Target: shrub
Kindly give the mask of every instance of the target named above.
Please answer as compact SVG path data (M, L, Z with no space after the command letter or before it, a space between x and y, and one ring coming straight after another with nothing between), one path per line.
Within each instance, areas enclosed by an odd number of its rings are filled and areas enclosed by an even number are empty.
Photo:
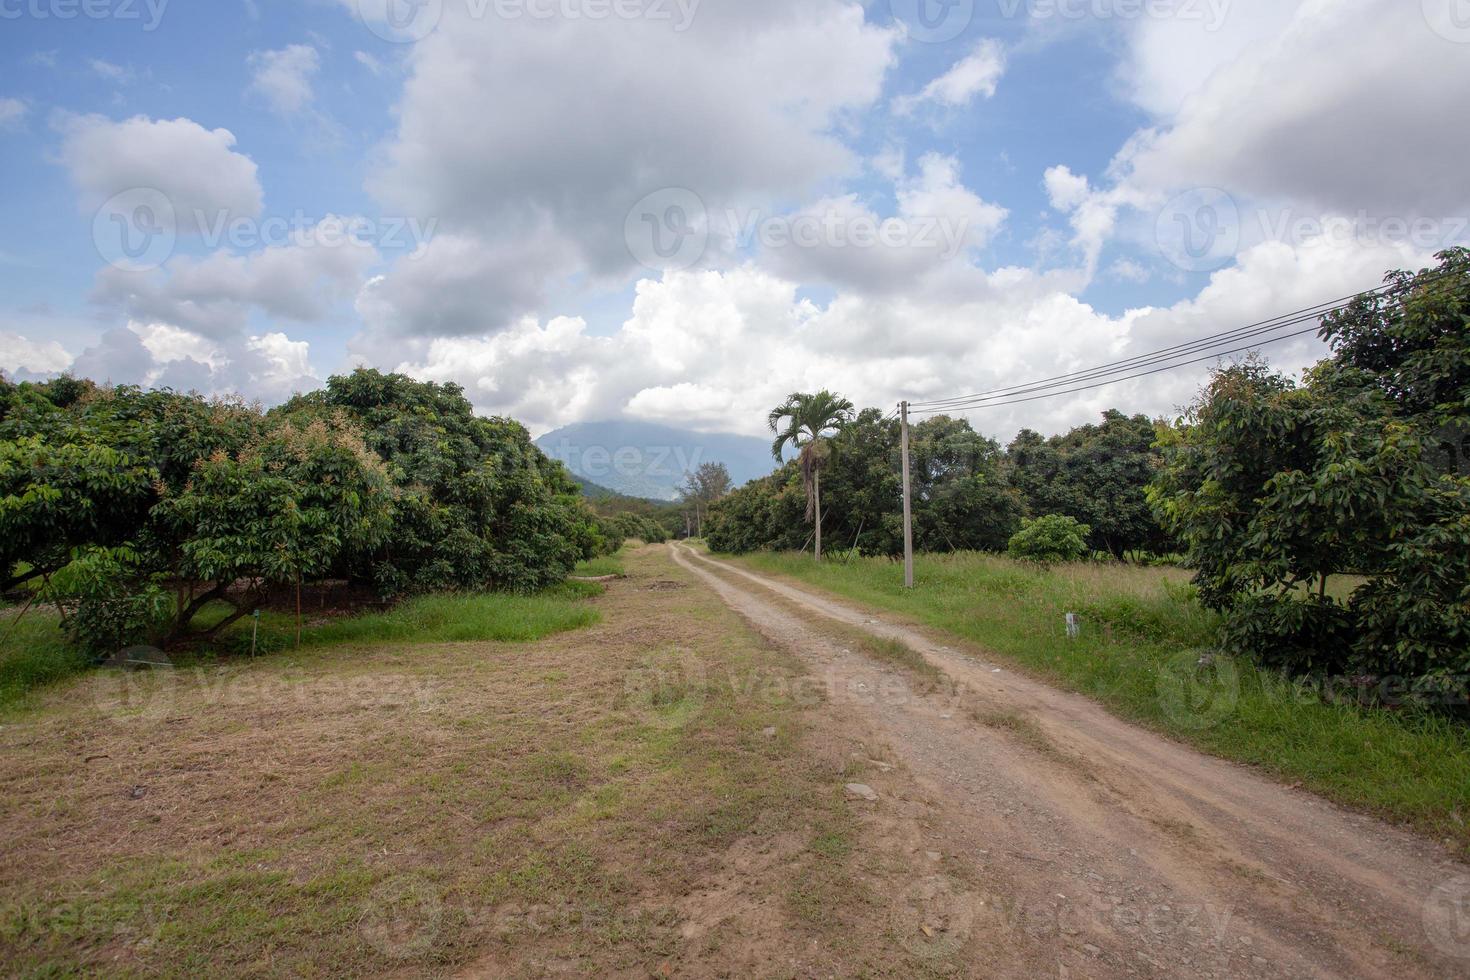
M1080 561L1089 551L1087 540L1092 528L1071 517L1059 515L1047 515L1042 517L1024 520L1022 529L1009 539L1008 552L1012 558L1044 564Z

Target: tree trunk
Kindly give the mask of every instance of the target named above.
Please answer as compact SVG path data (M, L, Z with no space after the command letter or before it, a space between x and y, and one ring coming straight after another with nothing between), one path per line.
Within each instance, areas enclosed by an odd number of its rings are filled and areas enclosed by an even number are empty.
M819 563L822 559L822 518L820 484L820 470L814 468L813 475L815 514L815 560Z

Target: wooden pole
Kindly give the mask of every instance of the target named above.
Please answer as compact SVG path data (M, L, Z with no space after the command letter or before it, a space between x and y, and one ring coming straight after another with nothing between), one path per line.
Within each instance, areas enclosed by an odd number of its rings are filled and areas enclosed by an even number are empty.
M903 500L904 550L904 566L905 588L913 589L914 585L910 472L908 404L905 400L900 406Z
M820 482L820 469L814 466L814 472L815 526L815 561L819 563L822 561L822 516Z

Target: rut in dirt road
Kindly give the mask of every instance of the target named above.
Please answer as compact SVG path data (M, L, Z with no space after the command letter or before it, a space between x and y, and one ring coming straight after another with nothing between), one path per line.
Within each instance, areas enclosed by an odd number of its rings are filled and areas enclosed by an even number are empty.
M918 902L939 925L919 925L954 966L973 975L1102 976L1464 977L1470 974L1470 870L1438 845L1122 722L1085 698L1065 694L931 639L918 630L880 621L878 615L698 554L672 545L674 560L697 575L767 638L799 654L846 710L858 713L891 743L894 755L943 809L947 867ZM881 687L872 661L845 648L833 628L899 640L944 672L951 682L924 696Z

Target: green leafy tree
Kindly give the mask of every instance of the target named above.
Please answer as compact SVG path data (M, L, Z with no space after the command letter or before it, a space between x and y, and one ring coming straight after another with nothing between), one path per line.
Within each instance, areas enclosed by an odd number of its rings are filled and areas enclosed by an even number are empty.
M1021 498L1006 482L1002 453L997 443L974 432L966 421L940 416L916 424L911 431L913 510L916 545L922 550L1003 550L1023 514ZM821 475L823 490L843 500L840 514L824 514L824 535L866 553L900 555L903 544L898 422L876 409L864 409L827 440L829 453ZM763 549L796 550L806 542L805 531L800 529L806 494L799 463L792 461L768 478L743 486L711 510L705 536L716 550L735 552Z
M1008 542L1008 553L1013 558L1045 565L1080 561L1089 551L1087 539L1092 529L1069 516L1059 515L1046 515L1038 518L1024 520L1022 527Z
M562 581L578 561L606 551L610 544L566 468L542 455L521 424L506 419L477 417L459 385L418 382L405 376L361 369L350 375L330 378L325 390L295 399L278 411L288 415L343 410L361 426L368 446L382 460L397 491L390 535L373 553L345 570L351 577L372 580L384 595L458 588L530 591Z
M708 508L729 494L734 482L725 464L716 462L703 463L687 474L684 482L680 488L681 497L685 504L693 508L696 536L702 537L704 514Z
M1090 548L1121 558L1131 552L1163 553L1173 546L1153 514L1147 499L1147 487L1162 463L1156 447L1156 424L1143 415L1128 416L1114 409L1104 413L1101 425L1080 426L1063 435L1047 438L1025 429L1012 442L1007 452L1012 482L1025 498L1028 512L1035 515L1060 514L1071 516L1091 527Z
M1464 339L1470 327L1470 273L1464 252L1444 253L1438 270L1390 276L1394 304L1366 297L1324 322L1323 333L1335 352L1297 385L1254 360L1219 372L1181 424L1164 437L1166 463L1150 493L1160 519L1186 542L1204 603L1225 613L1224 644L1291 671L1413 675L1439 684L1470 669L1470 477L1464 476L1445 434L1463 420L1470 400L1470 361ZM1358 576L1346 600L1328 587L1334 577Z
M822 558L821 472L829 453L827 439L853 417L853 404L825 389L814 394L794 393L781 405L771 411L768 417L769 429L777 435L772 447L774 459L781 461L788 446L798 450L798 465L807 499L806 520L814 525L816 561Z

